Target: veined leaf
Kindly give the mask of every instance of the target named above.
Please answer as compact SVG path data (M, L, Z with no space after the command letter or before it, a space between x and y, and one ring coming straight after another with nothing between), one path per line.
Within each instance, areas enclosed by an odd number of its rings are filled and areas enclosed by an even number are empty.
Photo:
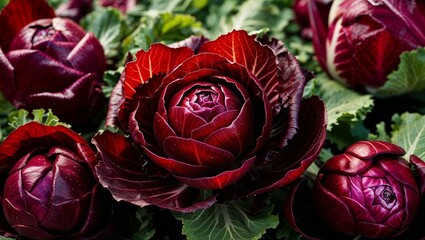
M326 138L336 145L340 149L341 149L359 140L361 140L367 137L369 133L368 129L365 128L362 121L365 119L367 113L371 111L373 104L372 95L362 95L354 91L349 89L337 82L328 78L323 74L319 74L316 79L316 84L315 93L325 102L327 111L328 123L327 129L328 133Z
M245 1L225 0L209 4L208 13L205 19L205 28L209 29L206 34L208 38L213 39L220 35L231 31L234 29L242 29L250 32L265 28L270 28L271 32L270 35L281 37L285 29L288 25L293 17L292 9L289 7L285 7L286 4L281 1L263 0L249 0Z
M393 123L392 127L393 129L391 138L391 142L400 146L406 150L406 157L411 156L409 155L414 154L420 158L425 160L425 116L415 113L404 113L401 115L397 114L393 116Z
M357 122L363 120L368 112L372 109L373 104L372 95L362 95L345 87L341 84L328 78L323 74L317 75L316 83L317 93L326 104L328 120L328 125L327 130L331 131L333 127L343 121L346 122Z
M92 32L99 41L104 49L106 57L110 61L114 58L118 56L120 52L121 44L122 39L127 36L128 27L124 19L121 14L117 9L113 8L98 8L81 20L81 24L87 32Z
M123 44L124 50L134 53L141 49L148 50L152 43L159 42L166 44L174 43L187 38L192 35L200 35L202 24L196 20L193 16L185 14L179 14L168 12L160 12L152 10L144 13L140 20L140 23L136 29L129 36L124 39Z
M183 232L187 237L188 240L211 240L215 239L219 240L224 239L243 239L247 240L252 239L260 239L267 229L272 228L276 228L279 222L279 218L271 213L273 208L272 206L268 206L259 213L254 215L250 213L245 202L239 201L233 201L226 204L217 204L205 210L201 210L190 214L175 213L175 216L183 222Z
M405 52L400 55L400 63L398 69L394 71L388 75L388 81L382 87L378 89L375 95L381 97L386 97L398 95L416 91L420 91L425 89L425 48L420 48L409 52Z

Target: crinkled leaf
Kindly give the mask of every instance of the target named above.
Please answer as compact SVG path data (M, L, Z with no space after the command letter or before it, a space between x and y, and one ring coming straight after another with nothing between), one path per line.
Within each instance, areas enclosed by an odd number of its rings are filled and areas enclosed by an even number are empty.
M134 30L132 34L125 39L123 43L125 50L129 51L133 53L140 49L147 50L152 43L159 42L166 44L173 43L184 39L192 35L200 35L201 23L196 20L193 16L186 14L181 14L166 12L150 11L152 12L146 12L141 18L139 26Z
M152 217L152 213L151 213L145 208L139 208L136 213L136 217L139 222L140 220L140 226L138 230L134 233L131 239L132 240L148 240L152 238L155 233L155 229L153 226Z
M60 125L68 127L71 127L68 124L60 122L58 117L54 115L50 108L47 113L44 109L35 109L33 110L31 115L30 116L29 112L23 109L19 109L19 110L11 112L8 117L10 126L15 129L29 122L34 121L43 124L47 126L56 126Z
M114 8L99 8L94 11L88 15L82 20L81 24L87 31L92 32L99 41L104 49L105 54L109 62L110 60L120 55L121 50L121 42L126 36L128 29L127 23L118 10Z
M175 213L176 218L180 219L183 223L183 232L187 237L188 240L221 239L260 239L267 229L272 228L276 228L279 222L278 216L272 214L273 206L269 205L259 213L254 214L250 213L247 201L243 201L232 201L225 204L217 204L207 209L188 214Z
M162 26L161 31L161 35L168 35L166 34L172 35L172 32L175 32L179 30L191 27L200 27L201 23L196 20L196 18L190 15L182 14L177 14L165 13L161 15Z
M369 137L370 140L377 140L391 142L391 138L387 132L386 130L386 126L385 122L381 122L376 125L376 133L374 134L370 134Z
M116 70L109 70L105 71L104 76L104 80L106 83L106 85L102 86L102 90L105 95L105 97L109 98L115 86L118 82L121 75L122 69L123 68L120 68Z
M381 97L386 97L398 95L416 91L420 91L425 89L425 48L420 48L409 52L405 52L400 55L400 59L401 61L397 70L388 75L388 80L382 87L378 89L375 95Z
M393 116L393 120L391 142L400 146L406 150L406 155L407 157L414 154L420 158L425 160L425 116L415 113L405 113L401 115L397 114Z
M293 16L291 8L281 1L259 0L249 0L247 1L224 1L210 2L208 6L208 14L205 18L205 27L208 31L206 34L209 38L213 39L222 34L230 31L234 29L243 29L249 32L254 31L268 27L273 35L281 39L284 34L284 30L289 24Z
M318 75L316 80L317 86L317 93L325 103L327 108L328 124L327 130L331 131L333 127L343 122L355 122L363 120L368 112L372 109L373 103L371 95L362 95L345 87L341 84L328 78L323 74Z
M371 95L362 95L345 87L341 84L333 80L331 80L323 74L319 74L316 79L315 93L325 102L327 111L328 122L327 131L328 129L328 134L327 138L341 149L346 146L358 140L366 138L369 133L367 129L363 125L363 121L365 118L367 113L370 112L373 106L373 100Z
M336 144L337 148L341 150L347 146L348 146L359 140L364 140L369 135L370 131L364 126L363 121L350 121L343 119L345 120L340 120L339 124L334 126L331 131L328 131L327 135L327 139L331 141L332 143Z

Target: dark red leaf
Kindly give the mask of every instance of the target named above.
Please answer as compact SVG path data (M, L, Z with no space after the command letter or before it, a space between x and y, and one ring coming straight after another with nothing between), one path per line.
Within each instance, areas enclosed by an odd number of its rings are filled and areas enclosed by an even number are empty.
M193 55L193 53L191 49L185 47L174 49L161 44L153 44L147 52L143 51L143 50L136 53L136 60L132 62L127 63L125 70L126 77L123 84L126 99L132 99L134 94L136 93L136 88L140 85L150 80L154 76L158 74L167 74L174 70L174 68ZM160 81L157 78L156 81Z
M157 154L148 148L144 147L145 152L148 158L149 158L159 166L171 173L181 176L186 176L197 177L202 176L209 173L215 169L209 167L205 165L193 164L186 162L179 161L173 158L164 157Z
M101 183L105 187L111 192L115 199L129 202L142 207L148 205L153 204L163 208L184 212L192 212L198 209L204 209L209 207L217 201L215 195L207 199L196 201L199 196L199 191L186 185L181 183L171 176L166 176L158 175L143 166L139 154L133 149L130 141L120 135L106 131L101 134L96 135L92 141L98 150L100 161L96 168L97 173ZM129 179L128 171L132 173ZM119 146L118 148L113 146Z
M354 236L346 236L332 230L324 223L318 215L314 206L314 198L307 180L303 178L294 183L284 201L284 212L285 218L294 229L304 237L311 240L328 239L351 240Z
M235 162L235 156L230 152L220 148L201 142L192 139L188 139L177 137L168 137L164 142L164 151L168 157L183 162L194 165L207 166L218 169L231 165Z
M72 51L68 55L67 59L72 67L80 71L87 73L95 73L99 75L99 77L103 76L103 73L106 68L106 61L102 45L100 43L94 36L92 33L87 33L78 43Z
M235 30L228 34L220 36L220 37L213 41L207 42L201 47L200 53L204 52L209 53L217 54L224 57L231 62L240 64L249 70L261 83L264 88L266 93L272 92L278 83L277 73L278 75L278 61L276 56L272 50L266 46L262 46L259 42L255 40L256 36L250 36L244 31L237 31ZM267 94L270 102L273 106L275 99L273 99L271 94Z
M405 154L405 150L399 146L387 142L377 141L359 141L352 145L347 148L345 152L361 159L371 159L376 157L379 155L384 154L388 154L401 156Z
M221 173L215 176L209 177L205 177L193 178L176 176L177 179L191 186L201 189L221 189L234 183L242 177L250 170L256 160L255 156L251 158L244 161L242 165L238 168L233 170L229 170Z
M276 153L274 149L269 152L273 157L266 162L268 167L265 169L258 168L260 174L253 184L251 179L245 179L244 186L252 190L251 194L258 194L287 185L294 181L302 175L319 154L324 142L326 135L326 119L324 103L318 97L313 97L303 101L301 105L299 123L300 128L298 132L281 153Z
M187 47L191 49L197 55L201 47L204 43L208 41L208 39L203 36L192 36L190 37L185 39L181 41L170 44L167 46L174 48Z

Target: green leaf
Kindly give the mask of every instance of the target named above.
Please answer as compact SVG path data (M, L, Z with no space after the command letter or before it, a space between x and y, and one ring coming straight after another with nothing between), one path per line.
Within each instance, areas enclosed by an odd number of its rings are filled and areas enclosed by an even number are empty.
M341 84L333 80L329 79L324 73L317 75L315 93L325 102L327 111L328 123L327 129L328 131L327 138L341 150L356 141L368 138L369 130L364 127L363 122L368 112L370 112L373 106L373 100L371 95L363 95L347 88Z
M385 122L381 122L376 125L376 134L370 134L369 137L370 140L377 140L391 142L391 138L387 132L386 130L386 126Z
M161 36L169 34L170 35L177 32L181 31L183 29L191 27L200 27L201 23L196 20L193 16L184 14L178 14L164 13L160 15L162 23L161 34Z
M289 223L287 222L286 221L282 228L277 231L276 238L279 239L286 239L295 240L299 240L301 239L301 235L293 229Z
M155 229L153 226L152 217L152 213L148 212L146 208L139 208L137 212L136 213L136 217L139 222L140 220L140 226L137 232L132 236L131 240L148 240L152 238L153 237L155 233Z
M61 125L66 127L70 127L70 125L59 121L59 118L53 114L53 113L50 108L47 113L46 113L44 109L36 109L32 111L30 116L29 112L23 109L19 109L19 110L11 112L8 117L9 119L9 124L11 127L15 129L31 121L35 121L48 126L54 126Z
M266 28L270 28L270 33L269 35L283 39L284 33L284 29L289 26L293 17L293 13L291 7L284 7L285 3L281 1L265 0L249 0L245 1L226 0L222 1L210 1L210 2L206 16L198 16L198 19L204 19L205 27L208 30L206 34L210 39L215 39L220 35L231 31L234 29L242 29L251 32Z
M375 95L381 97L386 97L398 95L416 91L420 91L425 89L425 48L419 48L409 52L405 52L400 55L400 63L397 70L394 71L388 75L388 81L382 87L378 89Z
M0 240L14 240L14 238L10 238L2 236L0 236Z
M5 99L4 98L1 92L0 93L0 142L2 142L3 138L7 136L11 130L14 130L8 125L9 121L8 116L11 111L15 110L14 106L8 101Z
M366 115L373 107L372 95L362 95L345 87L341 84L328 78L323 74L318 75L316 80L317 86L317 93L325 103L327 108L328 124L327 130L331 131L333 127L337 125L341 122L356 122L364 119Z
M391 142L400 146L406 150L406 155L407 157L413 154L417 155L420 158L425 160L425 116L420 114L414 113L404 113L401 115L397 114L393 116L392 121L393 121L392 130Z
M118 10L114 8L96 8L95 10L82 19L81 24L86 31L93 33L95 37L99 40L101 44L104 49L105 55L109 62L112 63L114 58L120 57L121 49L121 42L126 36L128 31L128 27L126 21Z
M182 11L186 10L191 1L192 0L152 0L150 5L149 8L150 10L154 10L170 12L172 11L174 12L178 11Z
M248 201L232 201L225 204L217 204L210 208L205 210L200 210L189 214L175 213L175 217L183 221L183 232L187 237L188 240L233 239L243 239L247 240L252 239L260 239L267 229L272 228L276 228L279 222L278 216L272 214L273 206L269 205L259 213L254 214L250 213Z
M123 42L124 50L129 51L133 54L140 49L147 50L152 43L159 42L166 44L168 44L185 39L192 35L201 35L201 23L196 20L193 16L185 14L178 14L167 12L149 11L144 14L139 25Z
M47 0L48 4L54 8L58 8L60 4L61 5L63 3L64 3L68 0Z
M122 72L123 68L123 67L118 68L120 69L114 70L109 70L105 71L104 76L104 80L106 83L106 85L102 86L102 90L105 95L105 97L109 98L111 95L113 89L118 82Z
M6 6L9 1L10 0L0 0L0 11Z

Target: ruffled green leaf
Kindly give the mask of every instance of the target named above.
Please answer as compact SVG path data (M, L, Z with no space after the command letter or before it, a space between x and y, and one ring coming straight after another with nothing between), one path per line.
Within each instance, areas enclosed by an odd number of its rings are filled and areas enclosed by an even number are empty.
M373 100L371 95L363 95L347 88L338 82L331 80L323 74L317 75L316 82L315 93L325 102L327 111L328 123L327 129L328 133L327 138L339 148L341 149L359 140L364 139L368 136L369 132L363 125L363 121L366 117L366 114L372 110L373 104Z
M414 154L420 158L425 160L425 116L417 113L404 113L400 115L397 114L393 116L392 120L393 122L391 136L391 142L400 146L406 150L406 156L411 156L409 155Z
M113 89L118 82L123 68L121 66L119 69L115 70L108 70L104 72L104 80L106 84L107 85L102 86L102 90L105 95L105 97L109 98L111 95Z
M113 8L97 8L92 12L82 19L81 24L86 31L93 33L95 37L99 40L101 44L104 49L105 55L109 63L112 63L120 54L122 52L121 45L122 40L127 36L128 31L128 27L126 22L124 18L121 13L117 9Z
M208 9L208 13L205 20L206 27L208 31L206 36L213 39L223 33L229 32L235 29L243 29L249 32L258 30L267 27L271 29L271 34L281 39L284 33L284 29L289 26L293 17L293 13L291 8L281 1L259 0L249 0L245 1L219 1L210 3Z
M9 121L9 125L14 129L15 129L29 122L33 121L49 126L54 126L61 125L66 127L70 127L70 125L59 121L59 118L53 114L53 113L50 108L47 113L44 109L36 109L31 112L31 114L27 111L23 109L19 109L19 110L11 112L8 117Z
M278 216L272 214L273 206L268 206L260 212L254 214L249 211L249 204L245 201L232 201L226 204L217 204L210 208L205 210L201 210L190 214L175 213L176 218L180 219L183 223L183 232L189 240L235 239L243 239L247 240L252 239L260 239L267 229L276 228L279 222Z
M368 112L372 109L373 105L372 95L362 95L354 91L347 88L341 84L328 78L323 74L317 75L316 84L316 92L326 104L328 120L328 125L327 130L331 131L333 127L343 122L357 122L363 120Z
M147 50L152 43L159 42L166 44L173 43L187 38L192 35L197 35L201 34L201 30L202 24L191 15L167 12L152 11L146 12L141 16L140 24L133 33L126 38L123 43L125 50L134 53L140 49Z
M375 95L381 97L386 97L404 94L412 92L424 90L425 88L425 48L420 48L409 52L405 52L400 55L400 63L398 69L394 71L388 75L388 81L382 87L378 89Z
M391 138L389 134L388 134L386 130L386 126L385 122L381 122L376 125L376 133L374 134L370 134L369 137L370 140L375 140L391 142Z

